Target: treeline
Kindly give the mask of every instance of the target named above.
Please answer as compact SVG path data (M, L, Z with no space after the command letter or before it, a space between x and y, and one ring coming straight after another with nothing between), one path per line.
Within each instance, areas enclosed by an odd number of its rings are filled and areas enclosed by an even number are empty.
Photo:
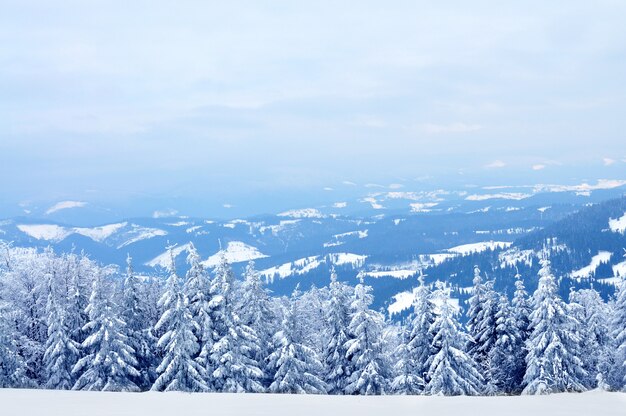
M626 383L626 283L621 282L614 298L606 302L591 288L571 292L566 303L558 294L557 278L551 272L549 259L544 256L537 290L529 297L519 274L512 299L498 293L476 267L472 293L466 309L467 325L458 322L463 306L450 297L450 287L441 281L428 286L421 277L410 316L401 323L391 322L381 313L370 308L374 297L362 278L354 287L340 281L332 271L328 287L293 292L290 297L271 297L251 262L238 280L225 259L211 272L204 268L193 245L189 250L187 274L180 276L172 263L168 280L139 276L133 270L130 257L125 276L119 276L115 269L100 266L83 255L5 247L0 252L0 387L119 391L261 392L333 394L410 394L449 395L537 394L594 389L624 390Z

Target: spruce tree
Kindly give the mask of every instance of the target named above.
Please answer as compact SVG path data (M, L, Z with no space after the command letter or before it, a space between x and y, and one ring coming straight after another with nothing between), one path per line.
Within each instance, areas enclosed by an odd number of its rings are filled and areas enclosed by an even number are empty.
M158 305L164 312L155 326L155 331L163 333L156 346L161 350L163 358L157 369L158 377L151 390L160 391L177 391L200 392L208 390L205 369L193 359L199 349L197 339L194 333L197 329L197 325L193 319L189 310L187 298L181 289L174 261L174 257L170 250L171 261L170 270L170 275L167 281L164 293L159 300Z
M495 390L489 393L500 393L511 394L520 392L525 369L525 361L524 346L514 314L510 307L508 299L504 295L500 297L498 309L496 316L496 342L489 355L491 384Z
M326 366L326 372L325 379L328 389L328 394L344 394L352 371L352 366L350 361L347 356L347 350L346 343L350 338L348 327L350 320L350 297L351 295L349 286L337 280L337 275L333 267L331 271L330 299L326 315L329 329L327 335L327 343L324 352L324 363Z
M48 286L49 290L47 305L47 318L48 336L43 360L45 372L45 387L51 389L70 390L74 384L74 378L72 375L72 369L79 358L79 344L72 340L70 330L67 325L66 311L63 308L67 301L67 294L60 278L54 272L49 278Z
M269 356L269 368L273 375L273 380L269 387L269 391L273 393L318 394L323 394L327 392L326 386L323 380L323 366L314 350L303 343L304 337L298 319L300 309L298 288L295 289L285 313L282 328L274 337L275 349Z
M128 338L125 334L125 323L117 317L117 310L111 299L102 271L96 277L93 283L92 293L86 311L90 319L83 329L88 335L81 346L84 355L76 364L73 369L73 373L78 377L72 389L76 390L123 391L138 391L138 387L132 380L140 375L136 368L137 364L133 348L128 345Z
M355 288L354 298L352 304L353 314L348 328L351 338L345 343L347 350L346 355L353 365L346 389L347 394L354 394L371 395L384 394L388 388L387 384L391 371L388 367L382 349L382 340L384 324L384 317L378 312L369 309L373 299L371 286L364 285L363 274L359 274L360 282Z
M437 299L440 310L432 326L432 331L435 335L433 341L433 353L428 361L427 383L424 392L430 395L476 395L481 393L483 389L483 379L478 369L478 365L469 354L464 351L464 346L468 344L469 339L468 335L462 332L456 316L456 312L450 302L450 288L440 284L438 289L434 295Z
M544 394L571 391L583 391L586 374L580 355L580 337L578 329L580 323L574 318L568 315L566 305L559 296L556 280L551 271L550 262L547 258L542 258L538 287L533 296L533 310L530 316L530 335L526 343L528 353L526 359L527 366L524 380L525 386L523 394Z

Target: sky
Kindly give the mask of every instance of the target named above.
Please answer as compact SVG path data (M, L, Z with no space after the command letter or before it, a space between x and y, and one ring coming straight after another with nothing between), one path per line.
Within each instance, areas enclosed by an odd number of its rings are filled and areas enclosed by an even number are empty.
M270 1L60 1L2 0L0 20L0 197L6 201L73 198L189 197L200 194L223 204L242 195L295 194L353 183L402 183L471 174L495 183L504 178L532 182L563 179L626 177L625 117L626 100L626 2L620 0L499 2L495 1Z

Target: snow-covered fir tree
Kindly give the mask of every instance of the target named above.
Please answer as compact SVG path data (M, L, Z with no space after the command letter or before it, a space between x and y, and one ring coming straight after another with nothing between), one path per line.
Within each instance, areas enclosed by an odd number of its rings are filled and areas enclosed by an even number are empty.
M118 312L111 299L111 294L102 272L94 279L92 292L87 310L90 319L83 329L89 334L82 344L83 356L76 364L73 369L73 373L78 376L73 389L78 390L128 391L138 391L138 387L133 381L139 374L133 348L128 345L128 338L125 334L125 323L117 317Z
M17 334L9 316L11 313L7 310L7 306L2 304L2 300L0 298L0 388L18 388L33 387L34 383L27 375L27 368L22 356L19 354L17 342Z
M213 371L210 359L211 351L214 341L214 329L212 311L212 304L211 279L201 262L200 256L197 251L194 245L190 243L188 250L187 262L189 266L183 287L183 291L188 300L189 311L195 324L193 328L199 347L195 359L205 370L208 376ZM212 383L208 380L208 387L212 388Z
M365 285L362 272L359 276L360 281L355 288L352 306L353 314L348 329L351 338L345 343L347 350L346 355L352 364L352 371L345 390L349 394L384 394L388 389L388 381L390 377L391 370L388 366L382 351L382 340L384 324L384 318L379 312L369 309L373 299L371 286Z
M352 371L352 366L350 361L347 356L347 348L346 343L350 338L348 327L350 320L350 305L352 292L349 286L344 283L338 281L334 267L331 271L330 293L330 297L326 314L326 320L328 324L328 330L326 334L327 343L324 350L323 359L326 369L325 379L328 389L328 394L344 394Z
M483 378L478 370L479 366L464 349L469 340L469 336L463 332L457 319L457 312L450 300L450 289L438 281L438 288L433 295L437 302L439 312L432 326L432 331L435 335L433 341L433 353L427 362L428 366L427 381L424 393L431 395L476 395L481 393L483 389Z
M66 288L62 285L63 281L53 272L47 276L48 284L47 318L48 336L43 360L45 372L45 388L52 389L68 390L72 388L75 381L71 371L80 357L79 344L71 338L71 332L68 326L67 314L63 307L67 304L67 295Z
M420 273L419 280L420 284L416 291L413 306L413 318L409 323L410 332L407 346L409 354L413 357L417 366L417 375L427 382L428 367L427 362L430 356L434 354L433 343L435 334L433 331L433 324L435 320L435 313L430 286L425 283L425 276Z
M403 325L400 329L400 342L394 351L393 356L395 362L393 369L395 376L391 384L391 391L396 394L414 395L419 394L423 391L425 384L423 379L420 375L422 365L416 360L415 355L409 348L411 340L411 331L409 327Z
M469 300L469 308L467 314L468 319L467 326L471 338L467 347L468 352L472 357L481 367L483 374L488 374L490 369L489 360L489 356L491 351L494 347L496 340L496 316L498 304L498 297L496 293L493 289L493 282L483 282L479 268L475 267L474 271L473 288L472 295ZM487 377L488 382L492 377Z
M498 310L496 314L496 342L490 352L489 358L491 382L490 386L494 386L496 390L489 392L493 394L498 393L512 394L520 392L525 371L525 356L524 343L521 336L515 316L512 310L507 297L502 294L499 301Z
M174 256L170 247L170 274L166 284L164 292L158 302L159 307L163 310L163 314L155 326L155 331L163 334L157 343L163 357L157 369L158 377L151 390L162 391L178 391L197 392L208 391L205 370L194 358L199 350L198 342L196 336L197 326L189 310L187 297L182 290L176 270Z
M226 392L259 392L264 390L262 383L264 375L260 368L257 359L261 350L260 340L251 328L243 324L237 313L234 295L234 275L224 255L222 255L215 276L212 302L215 307L213 311L213 320L215 324L214 337L210 358L213 366L211 382L216 390Z
M244 272L244 281L241 287L241 299L237 307L242 324L252 329L258 338L258 346L256 354L254 358L258 364L263 376L262 384L266 389L271 383L267 367L272 346L272 337L278 331L277 318L270 296L261 279L260 274L255 268L254 262L250 261Z
M578 328L580 324L575 318L568 315L567 307L558 294L558 286L550 267L550 261L544 257L541 261L541 268L539 272L539 285L532 298L533 310L530 316L530 334L526 344L527 350L524 394L544 394L569 391L583 391L586 374L580 355L580 337Z
M607 382L612 389L616 391L626 391L626 279L623 275L617 286L617 290L610 321L611 325L611 329L612 342L610 346L613 353L610 357L611 368L609 370L608 378Z
M135 274L132 265L132 260L130 256L127 257L127 269L123 287L122 310L121 316L126 324L126 332L128 339L128 344L135 352L135 357L137 361L136 369L139 371L140 376L132 380L142 390L148 390L156 378L153 352L154 350L153 346L156 342L151 332L151 326L149 321L147 321L148 316L146 295L143 293L145 289L139 279Z
M269 368L273 376L273 380L269 387L271 393L322 394L327 392L326 385L323 380L324 369L314 349L303 343L304 337L298 318L300 310L299 302L300 293L296 287L285 313L282 328L274 337L275 350L269 356Z

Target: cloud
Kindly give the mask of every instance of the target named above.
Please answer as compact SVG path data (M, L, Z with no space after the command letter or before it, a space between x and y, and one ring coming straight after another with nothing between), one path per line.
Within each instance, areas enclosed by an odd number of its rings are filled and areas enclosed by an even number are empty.
M399 189L404 187L404 185L396 183L393 183L388 186L389 189Z
M539 171L537 170L542 170L546 168L546 165L544 164L536 164L532 166L532 170Z
M345 180L347 181L343 181L342 184L350 186L356 186L357 184L353 182L349 181Z
M500 160L496 160L488 164L484 165L485 168L490 169L496 169L505 167L506 165L507 164Z
M484 127L478 124L469 124L457 122L456 123L446 124L422 124L419 128L429 134L438 134L459 133L463 133L479 131Z
M606 166L610 166L617 162L615 161L617 160L610 158L603 158L603 164Z
M326 191L333 191L335 190L331 187L324 187L323 190Z

